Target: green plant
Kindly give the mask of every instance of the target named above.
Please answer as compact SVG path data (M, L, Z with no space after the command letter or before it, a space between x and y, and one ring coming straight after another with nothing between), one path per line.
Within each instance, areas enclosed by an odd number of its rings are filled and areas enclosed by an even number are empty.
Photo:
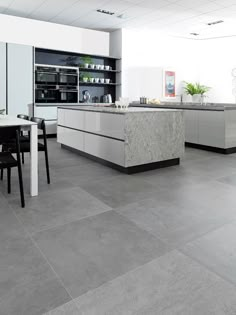
M187 95L191 95L191 96L196 94L200 94L202 95L209 91L210 89L210 87L203 85L199 84L201 83L196 83L184 82L185 84L184 90Z
M83 56L82 55L81 60L83 62L83 66L85 64L92 64L93 62L91 57L89 56Z
M84 79L90 80L91 76L92 77L90 73L80 72L80 81L84 81Z

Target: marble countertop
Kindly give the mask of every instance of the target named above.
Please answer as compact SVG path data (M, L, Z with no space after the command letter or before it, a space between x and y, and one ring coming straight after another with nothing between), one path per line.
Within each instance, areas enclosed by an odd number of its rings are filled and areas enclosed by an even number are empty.
M100 106L87 106L82 105L78 106L59 106L58 108L74 110L85 111L99 112L115 114L124 114L137 113L141 113L146 112L144 113L152 112L179 111L181 111L181 109L157 108L139 107L130 107L126 109L118 109L114 107L104 106L106 107Z
M199 103L188 103L168 102L164 102L160 104L142 104L134 102L130 104L131 107L156 108L163 108L180 109L199 110L216 111L235 110L236 110L236 104L230 103L209 103L202 105Z

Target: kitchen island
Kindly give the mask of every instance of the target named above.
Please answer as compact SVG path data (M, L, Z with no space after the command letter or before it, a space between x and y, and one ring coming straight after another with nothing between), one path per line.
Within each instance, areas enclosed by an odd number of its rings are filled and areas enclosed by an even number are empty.
M185 130L185 137L186 145L197 148L216 152L226 154L236 153L236 104L218 103L208 103L203 105L195 103L164 102L157 105L133 103L129 106L135 106L135 108L159 108L180 109L184 110Z
M76 150L78 153L129 174L156 168L170 166L179 164L180 160L184 153L184 122L183 111L174 109L138 108L118 109L111 107L89 106L63 106L58 108L57 141L65 148L72 150Z

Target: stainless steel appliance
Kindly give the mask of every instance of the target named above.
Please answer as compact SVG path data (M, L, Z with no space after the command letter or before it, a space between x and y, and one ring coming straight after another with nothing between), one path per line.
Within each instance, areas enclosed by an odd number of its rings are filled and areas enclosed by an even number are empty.
M58 76L57 69L53 67L39 66L37 66L36 69L35 76L35 80L36 84L58 84Z
M41 103L56 103L58 100L58 91L56 85L36 85L35 94L35 101Z
M59 84L72 85L77 86L78 84L78 74L77 70L73 69L66 69L62 68L64 69L59 69Z
M59 86L59 97L58 101L64 103L77 103L78 101L78 89L74 86Z

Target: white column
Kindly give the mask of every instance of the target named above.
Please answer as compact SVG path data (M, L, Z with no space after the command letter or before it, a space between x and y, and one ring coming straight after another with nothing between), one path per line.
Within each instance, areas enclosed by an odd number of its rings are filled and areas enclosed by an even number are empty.
M38 194L38 128L37 124L33 124L32 126L31 124L30 143L30 147L31 169L31 177L30 190L31 196L37 196Z

